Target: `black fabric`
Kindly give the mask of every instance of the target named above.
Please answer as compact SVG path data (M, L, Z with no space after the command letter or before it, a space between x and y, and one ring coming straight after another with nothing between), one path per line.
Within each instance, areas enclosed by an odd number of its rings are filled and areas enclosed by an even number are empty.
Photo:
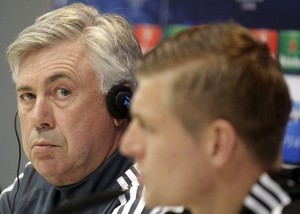
M249 209L247 207L243 206L240 212L240 214L253 214L253 212Z
M191 214L191 213L188 209L184 209L184 211L180 214ZM179 214L171 211L169 211L165 213L168 214Z
M300 199L300 168L296 167L298 168L286 169L282 169L281 171L277 172L273 172L269 173L272 178L273 179L289 194L292 199Z
M285 191L287 195L289 195L291 199L291 203L283 207L282 214L300 214L300 168L296 167L298 168L287 169L283 169L279 171L274 172L270 172L268 173L272 180L273 180ZM259 214L261 213L256 213L251 210L247 207L243 206L241 210L240 214ZM262 206L266 207L264 202L260 201ZM277 198L276 195L273 194L274 198ZM259 184L259 180L257 183ZM271 214L272 210L270 210ZM249 194L252 195L252 193Z
M283 208L282 214L299 214L300 212L300 199L295 199L297 200L293 200L292 203Z

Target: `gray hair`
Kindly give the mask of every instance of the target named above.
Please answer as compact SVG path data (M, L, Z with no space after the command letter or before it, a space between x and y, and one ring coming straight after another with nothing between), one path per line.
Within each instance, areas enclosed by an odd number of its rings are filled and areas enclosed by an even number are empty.
M12 78L16 83L20 64L26 55L38 50L49 47L62 42L71 40L80 41L80 43L87 52L91 65L100 81L100 89L105 95L113 85L129 83L132 89L136 87L135 71L137 62L142 56L141 50L135 34L129 23L121 16L114 14L100 14L98 10L90 6L85 5L81 3L76 3L55 10L47 13L41 16L30 26L26 28L20 33L16 39L8 48L7 53L7 57L12 73Z

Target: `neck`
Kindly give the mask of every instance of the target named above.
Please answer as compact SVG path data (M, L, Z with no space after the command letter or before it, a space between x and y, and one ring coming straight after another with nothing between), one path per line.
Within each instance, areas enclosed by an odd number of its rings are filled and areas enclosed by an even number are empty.
M209 192L209 195L203 203L195 203L194 206L190 206L193 214L235 214L240 213L243 205L244 200L249 193L251 189L251 187L255 184L259 177L264 171L262 167L247 153L241 152L243 153L234 154L227 164L223 166L216 171L214 176L216 179L212 188Z

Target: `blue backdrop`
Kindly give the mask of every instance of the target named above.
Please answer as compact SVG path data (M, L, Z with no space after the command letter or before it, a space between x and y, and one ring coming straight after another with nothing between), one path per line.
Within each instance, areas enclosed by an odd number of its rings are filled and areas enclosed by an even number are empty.
M167 24L188 24L192 25L197 24L205 24L218 21L234 20L247 27L254 28L292 29L300 29L300 0L213 0L82 0L80 1L97 7L101 12L113 12L118 13L126 17L132 24L141 23L153 23L162 25ZM78 1L74 0L55 0L56 7L58 7Z

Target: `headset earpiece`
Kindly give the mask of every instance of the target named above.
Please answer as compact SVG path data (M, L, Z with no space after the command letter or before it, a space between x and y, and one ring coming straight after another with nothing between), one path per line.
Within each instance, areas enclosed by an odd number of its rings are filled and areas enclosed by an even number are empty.
M114 85L109 91L107 95L107 103L108 109L112 116L117 119L126 119L124 118L130 119L129 116L129 111L132 94L131 89L123 85Z

